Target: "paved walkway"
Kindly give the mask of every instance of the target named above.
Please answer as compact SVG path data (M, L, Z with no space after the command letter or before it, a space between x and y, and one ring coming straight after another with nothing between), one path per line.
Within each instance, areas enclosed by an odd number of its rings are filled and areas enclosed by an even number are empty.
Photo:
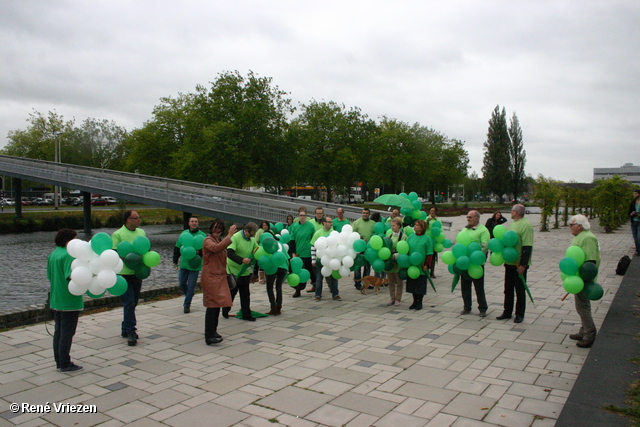
M324 300L316 303L309 293L295 300L287 288L282 315L250 322L221 318L219 330L225 341L217 346L206 346L203 337L204 309L197 294L190 314L182 314L182 299L141 304L137 310L140 339L137 347L129 347L120 335L121 309L81 317L72 349L72 359L85 370L70 375L56 371L51 349L51 339L42 323L0 333L0 426L201 426L431 426L524 426L553 427L590 349L577 348L567 335L579 329L572 296L561 302L563 294L557 266L572 238L567 228L539 234L538 215L529 216L536 229L533 262L528 281L536 301L535 308L529 302L524 323L494 319L502 310L502 268L488 266L486 281L489 317L479 319L475 305L472 315L461 316L462 303L459 288L451 295L451 276L442 264L437 267L436 294L430 288L422 311L408 310L409 298L399 307L387 307L387 293L361 295L346 278L340 281L342 301ZM618 259L631 250L631 237L626 228L608 236L594 227L603 251L600 279L606 295L593 305L594 318L600 326L622 279L613 272ZM57 413L52 404L95 405L96 414ZM264 286L252 286L252 308L256 311L269 311ZM51 412L10 412L10 403L50 406ZM458 216L448 236L453 239L466 220Z

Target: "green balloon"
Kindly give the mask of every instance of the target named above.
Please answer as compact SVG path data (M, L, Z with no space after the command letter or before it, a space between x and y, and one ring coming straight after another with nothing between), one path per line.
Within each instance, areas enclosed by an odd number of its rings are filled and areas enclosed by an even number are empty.
M139 255L143 255L150 250L150 242L148 238L144 236L139 236L134 239L133 244L133 251Z
M151 273L151 269L145 265L140 265L135 271L135 276L140 279L143 280L149 277L150 273Z
M442 233L433 239L438 243L442 243L446 240L446 236Z
M510 247L511 247L515 246L518 242L518 236L514 231L510 230L504 233L501 239L504 245ZM494 230L494 234L495 236L495 232Z
M291 240L291 235L290 233L286 233L284 234L280 234L280 236L279 241L284 244L288 244Z
M398 271L398 275L400 279L401 280L406 280L408 277L408 269L406 268L402 268Z
M442 254L442 260L445 264L450 265L455 264L456 262L457 257L451 251L447 251Z
M510 263L517 261L518 257L519 257L518 253L515 248L511 247L505 247L502 252L502 256L503 256L505 262L509 262Z
M475 250L470 256L471 263L479 266L485 264L486 260L486 255L480 250Z
M448 265L448 271L452 274L456 274L455 269L455 265L453 264Z
M383 247L385 247L391 250L393 247L393 241L391 238L387 237L383 237L383 241L384 245Z
M442 243L445 249L446 248L451 248L453 244L451 240L449 239L444 239Z
M366 242L364 240L358 239L360 240L356 240L353 244L353 249L357 252L363 252L366 250L367 246Z
M133 246L131 242L125 241L123 241L119 243L117 247L117 251L120 257L125 259L127 255L133 251Z
M434 220L430 221L430 227L435 228L443 229L442 228L442 222L439 220Z
M195 257L189 260L188 261L188 265L193 269L197 269L202 267L202 257L198 255L195 256Z
M269 235L268 237L263 240L262 246L268 254L272 254L276 252L279 248L277 241L271 236Z
M417 266L413 265L407 269L407 276L413 279L417 279L420 275L420 270Z
M400 268L407 268L411 266L410 257L406 254L399 254L397 258L397 263Z
M461 231L457 234L456 238L456 242L457 244L461 244L465 246L468 246L471 242L471 236L465 231Z
M409 252L409 245L406 241L402 240L400 242L399 240L396 246L396 251L400 254L408 254Z
M196 250L200 250L202 249L205 237L206 236L198 235L196 236L195 236L193 240L194 240L193 245Z
M416 220L419 219L421 219L422 215L421 211L420 210L414 209L411 214L411 217Z
M579 267L577 261L574 259L569 257L565 257L559 262L559 266L561 271L569 276L573 276L577 274L578 272Z
M374 225L374 233L378 235L380 235L384 234L385 230L385 228L384 223L380 222L376 222Z
M573 258L578 264L579 266L583 264L586 258L586 256L583 250L579 246L573 245L566 249L565 256L568 257Z
M272 258L269 256L263 256L258 260L258 264L261 269L266 270L272 267L273 265Z
M440 228L432 227L430 229L430 234L435 238L441 235L442 234L442 230Z
M278 267L279 266L271 264L273 265L268 268L264 269L263 269L265 273L266 276L270 276L276 274Z
M277 222L274 227L279 234L284 228L284 224L280 222Z
M495 238L502 239L503 236L506 231L507 231L505 226L501 224L496 226L495 226L493 230L493 234Z
M578 293L582 291L584 287L584 281L578 276L570 275L563 281L563 286L566 292L574 294Z
M254 259L258 260L262 257L268 255L263 246L259 246L257 250L255 251L254 255Z
M500 252L504 249L504 245L500 239L493 237L489 242L488 247L491 252Z
M378 255L376 250L372 248L368 248L364 253L364 255L365 259L371 263L378 259Z
M483 268L479 265L471 264L468 269L468 273L471 278L476 279L477 279L481 278L484 273L484 272Z
M94 235L90 242L92 250L99 255L106 250L111 249L113 244L112 238L107 233L101 232Z
M302 283L306 283L310 278L310 272L306 269L301 269L299 275L300 280Z
M481 247L480 243L476 242L471 242L467 247L467 255L469 256L473 253L477 251L481 251L482 247Z
M286 256L283 252L279 251L272 255L272 260L274 265L279 267L283 267L285 264L287 260Z
M181 245L184 246L194 246L194 236L189 232L183 232L180 236L178 240Z
M601 299L604 294L604 290L600 284L590 281L592 282L585 282L584 288L584 292L588 299L594 301Z
M416 192L412 191L406 197L412 202L417 200L418 198L418 194Z
M422 208L422 205L420 201L418 200L413 200L412 203L414 209L419 210Z
M303 267L303 263L302 259L298 257L295 257L290 260L290 266L293 273L298 274L302 268Z
M490 257L490 261L491 265L495 266L499 266L503 264L504 264L504 259L501 252L493 252Z
M417 252L413 252L410 254L410 258L411 264L415 266L420 265L424 262L425 258L425 257L422 253L415 251Z
M287 281L290 286L293 287L297 286L300 282L300 277L296 274L292 273L287 276Z
M129 269L134 270L135 270L142 265L142 256L134 252L130 252L124 259L124 263Z
M128 287L128 284L126 280L123 276L119 275L117 275L117 279L115 284L107 290L113 295L116 296L120 296L125 293Z
M153 251L150 251L145 254L142 257L144 265L145 265L151 268L157 266L160 262L160 256L157 252Z
M332 271L332 274L331 274L334 279L338 280L342 277L339 272L338 270L336 270Z
M369 243L370 247L376 251L377 251L382 248L383 244L383 241L381 237L377 235L373 235L375 236L372 236Z
M389 258L391 255L391 251L386 247L382 247L378 252L378 256L382 261L389 259Z
M579 268L579 275L585 283L593 281L597 277L598 273L598 269L595 263L589 262L584 262Z
M463 256L456 259L456 266L462 270L466 270L470 267L471 262L468 256Z
M383 260L379 259L377 259L373 261L371 265L374 271L380 273L384 271L385 264Z
M439 253L443 251L444 247L442 243L436 243L433 248L435 252Z
M467 254L467 246L460 243L456 243L453 247L452 249L452 253L458 258L462 256L466 256Z
M180 249L181 256L186 260L190 260L194 258L197 254L195 248L192 246L182 246Z

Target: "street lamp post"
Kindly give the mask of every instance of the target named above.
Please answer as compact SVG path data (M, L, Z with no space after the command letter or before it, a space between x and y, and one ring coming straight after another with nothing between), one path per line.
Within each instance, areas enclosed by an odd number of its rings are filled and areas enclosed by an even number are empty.
M55 139L54 142L54 162L61 163L61 152L60 141L59 137L62 132L54 132ZM59 196L58 192L60 188L56 185L54 188L54 202L55 210L59 210Z

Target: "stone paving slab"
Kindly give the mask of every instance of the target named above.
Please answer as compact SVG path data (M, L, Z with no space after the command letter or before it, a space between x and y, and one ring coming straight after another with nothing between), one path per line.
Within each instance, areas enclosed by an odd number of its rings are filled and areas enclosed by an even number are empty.
M121 309L81 317L72 349L72 359L86 369L72 374L56 372L51 349L51 339L42 323L0 333L0 427L53 425L158 426L343 426L554 426L590 350L577 348L567 335L576 332L580 324L570 296L564 302L558 264L572 238L567 227L545 233L537 233L539 216L531 215L535 232L533 266L528 276L536 306L528 302L524 323L495 319L502 311L504 268L487 266L485 278L489 317L479 318L475 304L472 314L461 316L462 302L459 289L450 293L451 277L442 263L437 266L436 292L429 290L423 311L408 310L411 297L406 295L400 307L389 307L387 289L362 295L348 278L340 279L340 302L326 298L317 303L310 292L294 300L286 285L282 315L248 322L233 318L220 320L219 332L225 340L217 346L206 346L203 337L204 310L200 293L194 297L191 314L182 314L182 298L141 304L137 310L140 339L137 347L129 347L120 335ZM632 241L626 230L606 235L594 225L603 253L600 282L605 290L604 298L592 304L595 322L599 326L607 314L621 280L613 271L619 257L631 251ZM48 402L96 405L96 414L11 413L10 403L44 404ZM265 312L269 310L264 285L252 284L252 310ZM453 238L465 223L464 217L456 217L446 237Z

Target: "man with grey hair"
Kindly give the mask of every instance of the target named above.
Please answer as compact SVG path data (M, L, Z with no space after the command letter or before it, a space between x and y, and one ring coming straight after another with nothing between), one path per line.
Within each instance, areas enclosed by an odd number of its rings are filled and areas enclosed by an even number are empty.
M232 274L237 277L236 281L237 285L231 292L232 302L238 292L240 295L240 302L243 320L253 321L257 320L252 315L250 307L250 272L248 268L241 274L243 265L250 265L252 255L258 246L256 242L255 237L258 228L255 223L250 222L245 225L244 229L237 232L231 238L231 243L227 248L227 274ZM222 313L225 318L229 317L230 307L224 307Z
M575 215L570 219L569 224L571 233L574 237L570 245L579 247L585 252L585 263L589 262L595 264L598 268L601 261L599 243L596 237L590 230L590 224L587 218L583 215ZM571 334L570 338L577 341L576 346L583 348L588 348L592 346L597 333L596 327L592 317L590 301L584 290L575 294L575 304L576 310L581 320L581 328L577 334Z
M499 320L506 319L510 319L512 315L514 306L514 292L516 297L515 316L514 323L521 323L524 318L526 306L526 293L523 280L526 281L527 273L531 261L533 242L533 228L528 219L524 217L525 213L525 207L520 204L515 204L511 210L511 217L514 222L510 225L510 230L515 232L518 237L518 241L514 247L518 254L518 258L512 262L505 262L504 302L503 309L503 313L496 318Z
M461 288L464 306L461 315L466 315L471 313L472 305L472 284L475 289L480 317L485 317L488 307L485 294L484 285L484 269L481 277L477 278L471 278L465 274L461 278ZM470 237L471 242L475 242L480 244L483 252L486 255L488 251L488 243L490 239L490 235L488 229L483 225L479 224L480 214L477 210L468 211L467 218L468 225L461 231L467 233Z

